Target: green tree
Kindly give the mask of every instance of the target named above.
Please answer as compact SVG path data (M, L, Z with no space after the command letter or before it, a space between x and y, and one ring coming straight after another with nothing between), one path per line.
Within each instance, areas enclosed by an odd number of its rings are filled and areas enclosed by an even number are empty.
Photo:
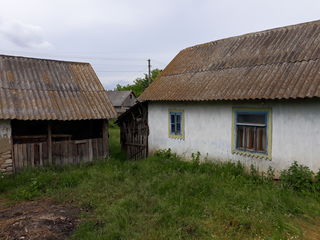
M132 90L137 97L143 92L156 77L160 74L162 70L158 69L155 69L151 71L151 76L149 80L147 73L146 75L145 73L143 78L138 78L134 80L133 84L124 85L124 86L117 84L115 90L119 91Z

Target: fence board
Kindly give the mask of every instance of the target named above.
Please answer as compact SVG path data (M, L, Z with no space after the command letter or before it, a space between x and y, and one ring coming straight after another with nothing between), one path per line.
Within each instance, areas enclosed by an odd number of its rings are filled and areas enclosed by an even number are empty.
M105 156L105 151L102 149L106 149L103 145L103 139L88 139L77 141L71 140L67 141L53 142L52 145L52 164L54 165L77 164L83 162L90 162L97 158L101 158ZM14 152L14 165L16 169L18 169L29 166L34 167L36 166L49 165L49 157L48 155L49 151L47 142L42 142L38 143L32 143L14 144L13 148Z
M43 166L43 153L42 148L43 146L41 142L39 145L39 162L40 166Z
M147 157L148 153L148 137L149 133L148 120L148 109L146 104L137 104L129 110L126 113L119 117L118 122L120 126L120 131L121 145L122 149L126 154L128 159L137 160L142 159Z

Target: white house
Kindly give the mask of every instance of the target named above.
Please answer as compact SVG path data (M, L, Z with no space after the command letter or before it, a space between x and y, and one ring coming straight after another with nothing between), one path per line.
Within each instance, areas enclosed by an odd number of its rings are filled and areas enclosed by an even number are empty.
M309 167L316 172L320 166L320 21L311 22L228 38L195 46L182 50L170 63L161 74L145 91L138 99L148 103L148 117L149 133L148 144L149 152L159 149L171 148L175 152L190 158L192 153L199 152L208 159L226 161L240 161L249 167L252 163L263 172L270 166L277 170L281 170L289 167L294 160Z

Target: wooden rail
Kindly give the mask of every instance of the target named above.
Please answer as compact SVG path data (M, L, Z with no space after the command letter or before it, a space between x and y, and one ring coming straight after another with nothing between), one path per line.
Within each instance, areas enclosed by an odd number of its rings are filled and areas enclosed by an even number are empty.
M97 139L74 140L61 141L57 142L52 142L52 158L49 157L50 153L48 146L48 142L33 143L13 144L13 150L14 166L16 170L25 167L29 167L49 165L58 165L75 164L85 162L90 162L94 159L107 157L106 147L102 138L95 138Z

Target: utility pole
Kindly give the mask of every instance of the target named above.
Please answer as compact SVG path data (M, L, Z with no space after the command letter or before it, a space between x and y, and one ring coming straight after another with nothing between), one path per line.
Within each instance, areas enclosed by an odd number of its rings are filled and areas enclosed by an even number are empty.
M148 78L150 84L151 81L151 60L150 59L146 60L148 61Z

